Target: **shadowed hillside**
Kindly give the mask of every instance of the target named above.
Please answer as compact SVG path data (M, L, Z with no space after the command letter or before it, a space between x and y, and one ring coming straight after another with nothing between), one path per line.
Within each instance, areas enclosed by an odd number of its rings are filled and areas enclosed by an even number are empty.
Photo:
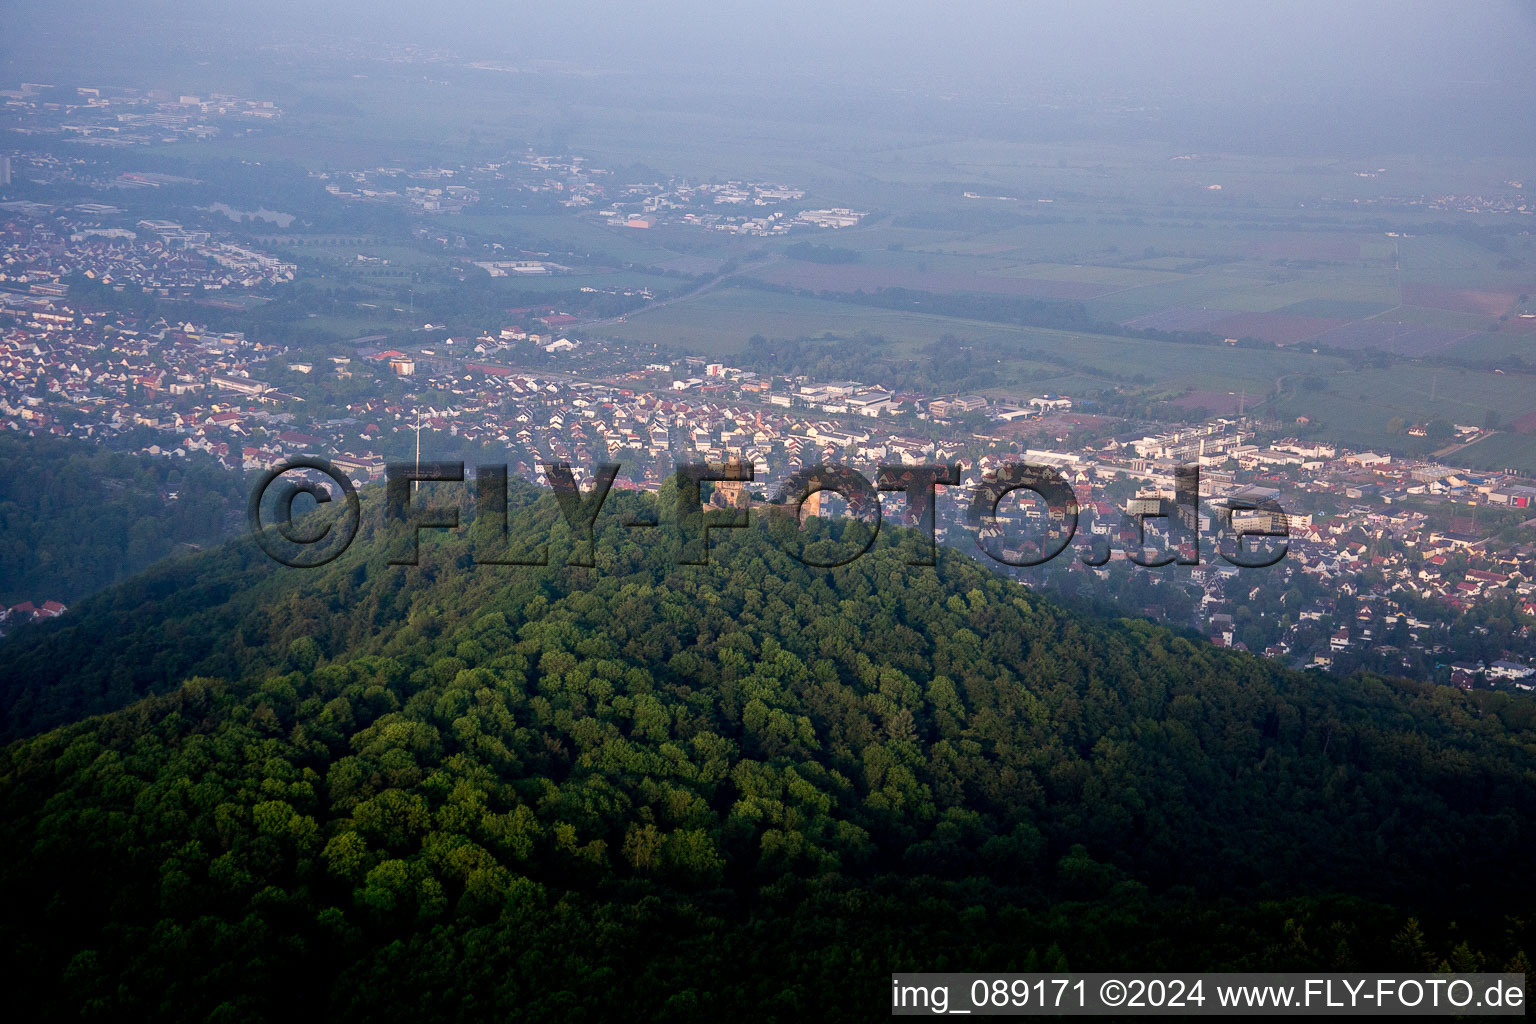
M420 567L389 567L376 522L342 558L320 570L278 570L246 542L131 581L21 644L4 672L12 730L127 703L128 707L13 743L0 760L5 935L21 1001L57 1016L241 1019L305 1009L349 1019L507 1018L858 1019L883 1011L892 969L1355 969L1524 964L1532 886L1523 864L1536 808L1536 705L1502 696L1378 679L1302 676L1140 623L1077 618L950 551L936 568L910 568L886 540L844 569L811 570L789 557L790 546L837 544L836 530L752 528L718 535L709 567L678 565L676 537L619 525L648 499L615 493L599 521L594 570L565 567L571 537L551 500L520 489L511 521L518 537L551 537L550 568L472 566L466 536L424 533Z

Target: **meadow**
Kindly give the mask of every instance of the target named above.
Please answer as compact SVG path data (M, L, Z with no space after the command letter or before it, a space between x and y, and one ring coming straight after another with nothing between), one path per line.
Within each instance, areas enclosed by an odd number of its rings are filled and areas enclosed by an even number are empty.
M1061 380L1064 366L1033 357L1070 361L1075 386L1096 392L1133 382L1170 396L1188 389L1245 392L1259 400L1286 374L1330 374L1348 365L1340 358L1308 352L1189 344L1050 330L883 309L746 288L723 288L631 316L602 330L610 335L728 359L740 354L753 333L770 338L851 337L863 332L883 336L896 354L910 355L947 335L974 342L997 343L1018 356L1005 359L1000 371L1008 387L1042 390L1069 390Z
M1483 426L1492 410L1505 425L1536 408L1536 390L1527 376L1476 371L1452 367L1402 363L1385 368L1338 372L1323 379L1327 388L1316 390L1292 386L1275 407L1284 418L1305 416L1329 437L1347 445L1424 453L1428 443L1388 429L1393 420L1400 418L1407 425L1441 419L1460 425ZM1522 441L1536 455L1536 437ZM1512 441L1501 443L1516 449L1522 442Z
M1523 476L1530 477L1536 476L1536 435L1515 433L1511 431L1502 431L1488 436L1474 444L1457 452L1455 456L1455 462L1477 468L1493 470L1512 470Z

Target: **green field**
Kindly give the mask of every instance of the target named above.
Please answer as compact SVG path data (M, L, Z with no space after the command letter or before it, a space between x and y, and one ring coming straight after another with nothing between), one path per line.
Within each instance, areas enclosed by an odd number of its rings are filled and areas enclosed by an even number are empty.
M339 307L337 315L319 315L305 318L297 323L308 330L324 331L333 334L343 341L372 334L380 334L401 330L409 326L401 317L392 314L392 309L383 308L371 310L358 308L355 315L348 316L345 307Z
M1448 357L1478 361L1495 361L1513 356L1520 356L1529 364L1536 365L1536 332L1505 331L1501 332L1476 334L1459 342L1445 353Z
M1315 425L1323 427L1327 436L1347 445L1403 451L1424 451L1422 440L1388 432L1387 425L1399 416L1408 424L1441 418L1459 424L1481 426L1490 410L1496 411L1505 424L1536 408L1536 389L1528 376L1406 364L1388 368L1340 372L1324 378L1328 386L1324 391L1292 386L1277 407L1283 418L1307 416Z
M1397 303L1384 303L1355 299L1323 298L1309 298L1276 310L1289 315L1344 319L1368 318L1387 311Z
M1403 306L1395 308L1380 316L1381 320L1419 326L1471 331L1488 330L1494 322L1490 317L1460 311L1423 307Z
M1453 461L1473 467L1494 470L1512 469L1523 476L1536 476L1536 435L1514 433L1509 431L1501 431L1457 452Z
M1504 282L1508 275L1498 267L1500 257L1489 250L1457 236L1447 235L1427 235L1400 239L1401 267L1406 279L1462 288L1484 288Z
M1108 319L1123 320L1178 306L1196 306L1245 312L1281 311L1296 315L1296 305L1311 302L1348 304L1348 308L1378 311L1398 305L1398 292L1389 270L1371 267L1332 268L1326 271L1300 271L1270 268L1251 262L1224 266L1173 281L1126 289L1091 300L1089 310ZM1326 316L1330 313L1303 313L1299 315Z
M1114 266L1074 265L1051 263L1015 263L995 271L1001 275L1073 282L1123 288L1172 283L1181 279L1182 275L1165 271L1142 268L1131 268Z
M1258 398L1268 393L1280 376L1302 373L1330 374L1344 366L1343 360L1296 350L1254 349L1170 343L1022 327L868 307L743 288L726 288L628 317L626 322L604 329L613 336L680 348L725 359L740 353L753 333L772 338L819 337L826 334L848 337L864 332L885 336L897 353L910 353L949 334L977 342L1000 342L1014 347L1020 355L1003 369L1010 386L1040 386L1070 371L1079 377L1078 385L1098 388L1139 379L1161 391L1176 393L1189 386L1202 390L1244 390ZM1032 358L1041 353L1077 364L1075 369Z
M462 215L452 223L482 239L500 242L510 249L523 248L546 249L552 252L574 251L580 253L606 254L611 259L625 263L658 264L677 257L681 253L662 246L658 235L625 228L611 228L584 217L571 215L484 215L471 212Z
M882 335L900 349L915 349L957 331L956 322L945 318L920 316L746 288L720 288L690 299L630 315L624 323L611 325L604 330L616 337L680 348L707 355L727 356L739 353L753 334L782 338L817 337L828 333L845 336L866 332Z
M654 293L663 294L690 287L687 281L664 276L630 272L586 274L534 275L528 276L512 274L493 280L495 288L510 291L528 291L537 292L572 291L586 286L600 290L623 289L651 289ZM484 273L478 268L468 268L467 273Z

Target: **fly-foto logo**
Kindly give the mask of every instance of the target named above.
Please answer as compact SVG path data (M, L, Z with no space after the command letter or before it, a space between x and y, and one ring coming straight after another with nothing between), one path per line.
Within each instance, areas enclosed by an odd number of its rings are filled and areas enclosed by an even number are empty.
M901 524L916 530L922 542L907 560L912 565L935 565L938 488L960 486L960 469L954 465L880 465L874 482L848 465L826 464L803 468L785 480L761 511L782 521L800 522L810 502L819 510L822 496L833 493L847 506L847 519L863 527L844 536L841 550L789 550L804 565L828 568L849 564L867 552L877 537L883 516L880 492L902 492ZM359 498L351 482L327 460L309 457L286 460L261 476L248 504L248 521L257 543L272 559L291 567L318 567L334 559L352 543L359 529ZM1009 462L973 487L964 519L986 556L1016 568L1041 565L1063 555L1078 534L1080 507L1070 482L1053 466ZM1140 500L1137 508L1125 510L1119 530L1096 535L1076 556L1095 568L1109 562L1115 538L1129 561L1145 567L1200 563L1199 465L1177 467L1173 499ZM624 519L624 528L641 531L671 528L680 540L678 564L707 565L711 532L749 526L751 502L728 502L727 508L705 508L703 484L736 489L754 479L753 465L734 462L679 464L674 475L676 498L668 523L657 517ZM386 518L403 544L391 553L390 564L417 565L421 530L458 530L461 508L434 504L419 493L420 484L466 481L463 462L392 463L386 467ZM1273 499L1246 500L1226 498L1212 516L1217 555L1239 568L1261 568L1277 564L1288 553L1286 515ZM474 472L474 512L485 542L476 545L471 558L476 565L548 565L548 545L537 538L511 537L508 510L508 471L505 465L477 465ZM621 466L605 462L596 466L590 487L583 493L569 464L546 464L544 472L574 540L566 565L594 567L595 528ZM1006 496L1026 491L1045 505L1043 532L1020 541L998 511ZM301 533L293 517L299 494L309 494L319 506L341 499L340 515ZM1148 521L1156 521L1163 544L1149 544Z

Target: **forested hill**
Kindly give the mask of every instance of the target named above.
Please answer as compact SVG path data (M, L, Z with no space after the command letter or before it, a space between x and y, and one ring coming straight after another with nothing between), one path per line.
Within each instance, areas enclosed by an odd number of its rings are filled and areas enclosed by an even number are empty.
M549 569L473 566L462 538L425 534L420 568L389 568L372 523L352 550L322 570L277 570L234 547L113 590L8 658L6 685L30 704L12 717L78 714L151 688L170 691L9 745L0 756L0 880L12 1002L50 1017L205 1019L308 1016L348 1019L863 1019L886 1011L891 970L1528 968L1536 822L1536 705L1504 696L1375 679L1301 676L1139 623L1076 618L952 552L935 568L912 568L886 543L841 570L806 569L768 528L733 531L716 543L709 567L678 565L675 537L619 526L643 499L615 493L601 520L594 570L563 566L570 539L551 501L521 491L513 529L553 537Z
M230 534L230 512L243 510L244 484L240 474L223 469L209 456L175 459L108 450L82 441L45 436L21 438L0 429L0 604L55 599L73 606L78 599L124 579L169 556L220 542Z

